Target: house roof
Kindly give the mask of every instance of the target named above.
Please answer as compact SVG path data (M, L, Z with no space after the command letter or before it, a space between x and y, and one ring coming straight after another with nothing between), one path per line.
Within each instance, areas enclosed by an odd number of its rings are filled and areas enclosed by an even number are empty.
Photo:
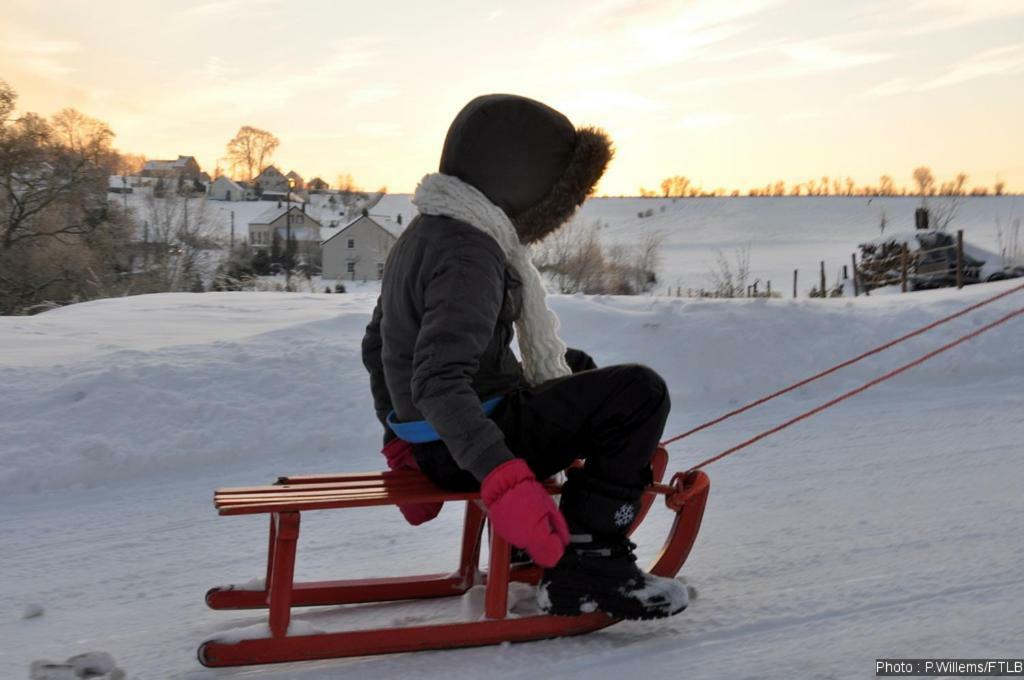
M144 165L144 169L149 170L158 170L165 169L184 168L190 160L194 161L194 157L190 156L180 156L175 160L162 160L158 159L146 161Z
M301 175L300 175L296 172L293 170L287 173L286 177L292 178L295 179L302 179Z
M396 238L400 235L400 232L396 233L393 229L390 229L380 222L389 222L389 220L382 220L377 216L363 216L361 215L336 231L321 243L321 246L339 236L347 230L363 220L367 220L390 235Z
M269 165L261 171L257 177L257 179L265 174L272 172L280 176L285 176L273 165Z
M287 206L274 206L261 213L249 223L254 224L264 225L273 223L287 212ZM292 204L291 208L293 212L301 214L305 217L313 221L317 226L321 226L321 222L314 216L308 213L303 213L300 207Z
M212 182L215 184L220 183L227 183L229 189L243 191L242 185L236 182L225 175L222 175Z

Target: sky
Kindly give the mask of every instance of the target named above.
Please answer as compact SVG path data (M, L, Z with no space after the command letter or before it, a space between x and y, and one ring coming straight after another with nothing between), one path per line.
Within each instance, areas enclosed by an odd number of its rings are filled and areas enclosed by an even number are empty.
M617 155L597 190L604 195L632 195L673 175L685 175L706 189L760 187L780 179L792 185L825 175L875 184L883 173L908 186L914 167L927 164L941 181L966 171L970 185L992 186L999 177L1011 190L1024 192L1024 2L1013 0L802 1L750 0L667 2L660 0L561 0L388 2L245 0L134 1L6 0L0 21L0 74L19 94L19 110L50 114L69 105L110 124L119 149L159 159L192 154L211 172L240 125L254 125L280 137L276 166L333 182L339 173L350 173L363 188L409 192L424 174L435 170L447 126L463 104L481 93L510 92L536 98L564 112L575 124L603 126L616 143Z

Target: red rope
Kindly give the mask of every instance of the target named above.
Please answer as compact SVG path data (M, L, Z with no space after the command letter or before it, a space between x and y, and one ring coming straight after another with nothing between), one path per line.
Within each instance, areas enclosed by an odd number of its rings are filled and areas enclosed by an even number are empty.
M707 459L690 468L689 472L706 466L801 421L821 412L878 384L894 377L940 354L1006 322L1015 317L1024 314L1024 306L998 319L936 349L906 364L884 374L817 407Z
M1024 289L1023 284L969 306L957 312L932 322L920 328L811 376L787 387L762 397L727 413L662 442L661 446L666 446L726 420L792 391L883 351L909 339L922 334L939 326Z

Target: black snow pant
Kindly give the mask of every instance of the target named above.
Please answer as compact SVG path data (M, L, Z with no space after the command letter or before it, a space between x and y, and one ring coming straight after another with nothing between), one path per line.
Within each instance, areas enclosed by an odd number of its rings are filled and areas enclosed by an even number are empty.
M504 433L509 450L526 461L540 480L566 469L575 459L585 459L584 470L571 473L563 491L562 508L574 532L616 533L621 527L622 504L637 505L643 487L651 482L650 461L662 434L671 404L664 380L650 368L633 364L596 368L588 355L571 349L567 357L574 374L510 393L490 416ZM425 474L438 485L453 490L475 490L480 485L471 474L458 468L442 441L415 446L417 460Z

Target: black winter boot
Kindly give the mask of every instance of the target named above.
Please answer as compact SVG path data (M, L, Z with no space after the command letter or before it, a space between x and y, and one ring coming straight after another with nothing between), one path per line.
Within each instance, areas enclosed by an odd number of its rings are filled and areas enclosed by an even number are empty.
M685 585L676 579L653 576L636 566L635 545L624 536L640 508L641 488L622 487L595 479L583 470L569 470L569 479L563 487L561 508L569 524L573 539L558 564L546 570L538 589L538 604L548 614L572 616L599 610L617 618L644 619L667 617L683 611L689 602Z

